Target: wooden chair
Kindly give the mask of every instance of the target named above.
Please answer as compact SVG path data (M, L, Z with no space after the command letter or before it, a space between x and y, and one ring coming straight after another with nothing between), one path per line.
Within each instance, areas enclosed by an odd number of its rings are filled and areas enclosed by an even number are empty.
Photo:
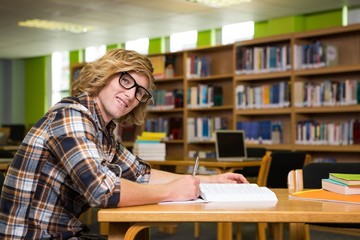
M237 169L238 168L231 169L231 171L242 174L251 182L256 182L259 174L259 171L260 167L245 167L247 168ZM262 147L258 147L256 148L246 148L247 153L247 157L252 158L254 158L263 159L264 155L271 154L271 152L266 150L267 149ZM194 225L194 235L195 239L199 238L200 236L200 223L196 222ZM241 225L239 222L236 226L237 230L236 229L237 235L237 240L241 240Z
M6 145L8 144L8 140L10 135L10 128L8 127L0 127L0 145Z
M288 174L288 188L290 192L299 191L306 189L317 189L321 188L321 179L328 178L330 172L337 173L360 173L360 162L354 163L310 163L306 165L301 169L291 170ZM312 223L310 224L305 224L300 228L294 228L292 224L290 224L290 233L295 231L303 236L306 240L310 240L310 227L319 230L353 235L360 236L360 224L340 224L324 223L316 224Z
M309 162L311 160L311 156L304 152L280 151L275 151L270 154L265 155L263 159L260 167L258 179L257 184L260 186L265 186L271 188L287 188L287 178L289 171L303 167L305 163ZM266 240L266 231L268 224L266 223L258 223L258 227L257 234L259 240ZM269 228L275 239L283 240L283 224L277 224L278 228Z
M254 166L256 167L248 167L240 169L235 169L234 172L243 174L247 179L250 182L254 182L256 184L259 173L260 167L258 166ZM267 153L267 152L266 148L261 147L258 147L254 148L246 148L247 156L247 158L253 158L262 159Z

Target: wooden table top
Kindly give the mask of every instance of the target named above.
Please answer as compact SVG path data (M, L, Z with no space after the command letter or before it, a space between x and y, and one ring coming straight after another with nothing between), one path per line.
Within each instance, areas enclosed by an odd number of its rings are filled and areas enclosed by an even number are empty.
M19 147L19 145L0 145L0 149L10 151L17 151Z
M102 209L98 212L98 218L99 222L141 222L145 223L149 222L290 222L323 222L360 223L360 205L329 202L292 200L288 198L288 189L274 189L279 201L274 206L258 205L235 203L199 203L155 204L142 206L118 208Z

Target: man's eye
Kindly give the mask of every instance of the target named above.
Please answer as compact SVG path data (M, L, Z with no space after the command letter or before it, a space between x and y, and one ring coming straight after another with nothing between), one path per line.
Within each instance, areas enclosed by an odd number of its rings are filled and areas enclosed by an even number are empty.
M145 92L139 89L138 90L136 93L138 97L143 97L145 94Z
M122 82L126 85L129 85L130 84L130 80L126 78L125 79L124 77Z

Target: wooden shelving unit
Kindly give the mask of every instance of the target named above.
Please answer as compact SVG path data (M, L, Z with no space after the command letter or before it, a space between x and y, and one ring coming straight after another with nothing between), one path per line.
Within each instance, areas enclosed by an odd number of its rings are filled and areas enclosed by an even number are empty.
M331 81L340 83L346 80L355 80L360 81L360 55L358 54L360 50L360 25L352 25L352 26L333 28L295 34L293 37L293 44L307 44L319 41L327 45L336 46L337 50L337 64L334 66L325 66L320 68L308 69L294 69L292 77L293 86L298 82L314 83L319 85L327 81ZM351 120L360 118L360 106L358 101L355 105L342 105L338 103L333 106L305 106L303 107L293 106L292 125L292 133L295 138L293 140L295 150L301 150L311 152L313 157L333 157L339 160L358 161L358 155L360 151L360 144L343 145L333 144L312 144L308 143L302 144L295 144L297 136L296 133L296 124L301 121L311 121L323 123L329 123L340 124ZM294 87L292 93L299 90ZM293 103L296 101L293 99Z
M296 88L296 82L311 82L320 83L328 80L341 82L349 79L360 80L360 24L350 26L333 28L243 41L230 45L193 49L174 53L158 54L165 57L174 54L174 76L157 79L156 83L157 89L171 90L182 89L183 93L183 107L168 110L154 109L149 111L148 119L177 117L183 119L181 139L167 140L167 160L181 159L188 160L193 159L188 153L192 151L214 151L215 145L213 140L193 141L189 139L188 124L188 119L205 116L210 118L219 116L228 119L228 129L235 129L238 121L257 121L266 120L279 121L283 123L283 138L281 144L263 144L268 150L293 150L306 151L317 157L333 156L340 160L358 161L358 155L360 151L360 145L304 144L297 144L297 122L310 120L317 121L346 121L352 118L360 120L360 107L359 103L352 105L321 106L311 107L304 106L300 107L295 105L295 94L300 90ZM238 85L251 86L261 86L269 84L275 84L285 82L289 87L289 105L269 108L239 108L236 103L237 97L235 90ZM327 45L336 46L338 55L337 65L305 69L295 68L296 46L313 43L319 41ZM284 61L282 69L274 70L261 70L253 72L243 72L238 68L244 65L238 61L244 61L240 52L246 49L265 48L276 47L285 49L285 53L281 55ZM188 101L190 94L189 88L201 85L222 86L222 102L221 106L199 107L189 106ZM189 59L197 57L202 58L210 62L208 72L194 76L190 73ZM80 64L73 69L72 74L82 67ZM257 144L248 143L248 147L257 147Z

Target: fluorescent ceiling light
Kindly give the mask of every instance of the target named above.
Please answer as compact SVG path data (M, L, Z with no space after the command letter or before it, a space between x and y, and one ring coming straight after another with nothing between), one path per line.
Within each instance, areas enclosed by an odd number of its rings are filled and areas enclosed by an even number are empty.
M186 1L194 3L196 3L204 5L211 7L217 8L224 7L228 7L228 6L240 4L246 2L251 2L251 0L186 0Z
M29 20L23 21L18 22L18 26L35 28L39 28L48 30L61 31L65 31L75 33L84 33L90 31L94 29L94 27L75 24L69 23L52 21L40 19L33 19Z

